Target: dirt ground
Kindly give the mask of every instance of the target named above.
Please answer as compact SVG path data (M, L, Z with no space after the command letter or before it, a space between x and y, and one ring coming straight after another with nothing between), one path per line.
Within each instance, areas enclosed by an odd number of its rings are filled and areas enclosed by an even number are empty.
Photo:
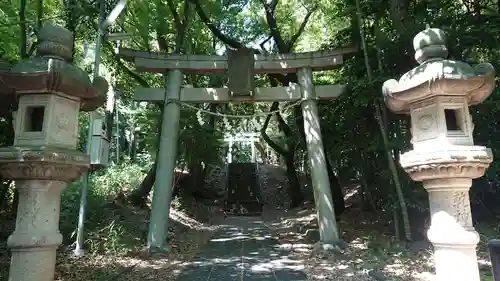
M282 247L293 248L293 258L304 263L304 271L311 280L383 280L416 281L428 281L433 279L433 270L432 250L427 244L416 250L408 250L405 245L397 241L390 234L388 223L383 221L376 212L364 212L360 209L352 207L347 209L343 215L340 224L343 239L347 245L346 250L329 252L317 251L314 245L318 238L314 206L310 203L292 210L273 210L268 208L262 217L267 225L272 228ZM121 255L90 254L83 258L73 258L69 247L59 249L57 262L56 281L84 281L95 280L100 281L123 280L176 280L182 270L217 230L224 220L225 215L220 209L212 208L209 214L204 214L211 219L202 222L183 212L172 210L171 219L178 229L173 229L176 233L169 242L170 252L166 254L150 254L138 247ZM0 243L0 271L5 276L0 276L0 280L5 280L9 262L9 256L4 243ZM478 252L481 269L489 273L490 265L484 242L488 238L484 236ZM147 211L137 215L134 224L146 219ZM144 241L137 237L136 245L143 245Z

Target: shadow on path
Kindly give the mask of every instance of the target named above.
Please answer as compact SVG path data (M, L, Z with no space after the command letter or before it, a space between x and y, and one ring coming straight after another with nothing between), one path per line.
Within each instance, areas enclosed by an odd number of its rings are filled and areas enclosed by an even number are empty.
M289 259L290 249L282 249L272 232L259 217L231 217L226 220L226 224L218 231L184 270L177 281L234 281L238 280L251 281L257 280L270 281L296 281L307 280L307 276L301 271L304 267L301 262Z

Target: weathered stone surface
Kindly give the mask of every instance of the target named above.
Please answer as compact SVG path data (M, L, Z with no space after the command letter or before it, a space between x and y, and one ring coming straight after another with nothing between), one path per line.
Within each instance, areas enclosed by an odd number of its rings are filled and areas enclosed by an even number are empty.
M403 168L411 176L413 180L420 181L431 179L456 178L467 178L474 179L483 176L486 170L493 160L492 152L489 148L478 146L451 146L444 149L436 149L436 151L425 151L413 150L402 155L400 160Z
M62 237L58 230L59 218L60 194L66 186L66 182L56 181L21 180L16 182L16 187L19 192L19 203L15 230L8 239L7 244L11 249L12 257L9 280L16 281L53 281L54 267L56 259L56 250L62 241Z
M9 68L0 66L0 79L3 96L19 98L18 112L13 116L16 121L14 147L0 148L0 174L5 179L15 180L15 186L19 193L19 200L15 230L6 242L11 249L12 256L9 277L9 281L53 281L56 261L56 250L63 239L58 229L60 205L60 194L69 182L76 179L89 168L89 156L76 150L78 128L78 114L80 109L89 110L94 109L105 96L108 88L107 82L101 78L96 79L91 83L87 73L68 62L73 52L73 35L66 29L47 24L39 33L40 41L39 51L41 56L22 61Z
M136 67L142 71L164 73L165 69L179 69L185 73L195 72L201 74L225 74L227 67L227 56L188 55L143 52L125 48L121 48L118 54L128 60L135 61ZM260 74L267 73L295 73L298 68L309 67L316 71L330 70L336 68L343 63L343 55L355 53L358 47L353 47L327 51L280 54L264 54L255 56L255 72Z
M254 74L255 76L254 68L255 64L254 53L252 49L244 48L234 50L230 49L228 51L228 87L231 95L238 96L252 96L254 89Z
M397 113L408 113L412 102L424 99L428 99L434 96L446 94L456 96L466 96L468 100L469 105L480 103L490 95L495 86L495 71L493 66L488 63L483 63L473 67L463 62L445 59L448 53L445 43L446 39L442 30L433 28L425 30L417 35L414 40L415 56L420 65L403 75L399 81L392 79L385 82L382 89L387 106L393 111Z
M10 147L0 149L0 172L5 179L18 180L53 180L69 182L75 180L85 171L89 168L89 159L87 155L83 153L75 151L63 151L59 149L54 149L43 147L36 148L28 147Z
M443 31L438 29L426 29L414 38L415 57L420 65L403 75L399 82L394 79L384 82L383 91L387 106L396 113L409 113L411 117L413 150L402 155L400 159L401 165L414 181L423 181L424 188L428 191L431 221L427 237L434 247L434 256L436 267L436 275L439 280L461 280L480 281L475 249L480 237L472 225L469 191L473 179L483 176L486 170L493 160L492 152L488 148L474 145L472 132L474 127L467 107L481 102L489 96L495 86L495 74L493 66L487 63L472 67L463 62L444 59L448 54L446 46L446 37Z

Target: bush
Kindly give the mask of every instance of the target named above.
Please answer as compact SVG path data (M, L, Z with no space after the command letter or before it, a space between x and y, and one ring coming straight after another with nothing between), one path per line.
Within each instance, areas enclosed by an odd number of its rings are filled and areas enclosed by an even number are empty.
M91 175L87 198L87 211L85 223L85 249L94 254L98 253L119 255L123 254L144 242L142 238L146 236L147 228L148 211L138 210L128 206L121 206L113 202L118 195L128 193L141 183L144 176L143 168L138 165L125 164L111 167L103 171L97 172ZM61 217L60 230L65 239L64 244L69 245L75 241L79 210L82 182L78 181L68 185L67 189L62 193L61 208ZM138 225L138 221L144 222Z
M136 164L125 163L125 164L118 165L110 167L100 174L93 177L94 194L101 196L110 196L115 197L119 194L127 194L137 187L141 182L146 172L143 166L140 166Z

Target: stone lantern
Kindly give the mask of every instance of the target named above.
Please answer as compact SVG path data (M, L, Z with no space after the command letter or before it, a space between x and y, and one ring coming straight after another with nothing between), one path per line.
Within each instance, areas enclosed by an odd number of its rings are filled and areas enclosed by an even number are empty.
M14 98L19 102L15 120L15 133L14 146L0 149L0 172L3 178L15 180L15 186L19 192L19 202L15 230L8 239L7 243L12 253L9 281L53 281L56 259L56 250L63 240L58 228L60 204L60 194L69 182L75 180L89 168L89 156L76 150L78 137L78 115L80 110L87 111L95 109L104 102L108 86L106 79L98 78L91 82L87 73L68 62L72 58L73 34L66 29L52 25L46 25L39 32L39 56L19 62L6 70L0 70L0 80L9 91L1 91L14 93Z
M402 76L399 82L393 79L384 82L383 89L386 105L395 113L409 114L411 117L413 150L402 155L399 162L413 180L422 182L429 195L431 224L426 236L434 246L435 262L437 280L444 281L460 280L479 281L480 279L475 248L480 239L472 224L469 196L469 191L473 179L483 176L493 159L491 149L481 146L475 146L473 140L473 125L469 111L469 106L480 103L490 95L495 86L495 75L493 65L485 63L472 67L466 63L447 59L446 37L442 29L428 28L417 35L414 39L415 58L419 65Z

